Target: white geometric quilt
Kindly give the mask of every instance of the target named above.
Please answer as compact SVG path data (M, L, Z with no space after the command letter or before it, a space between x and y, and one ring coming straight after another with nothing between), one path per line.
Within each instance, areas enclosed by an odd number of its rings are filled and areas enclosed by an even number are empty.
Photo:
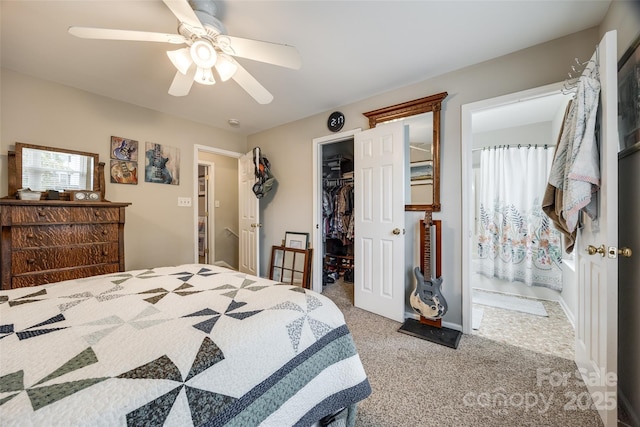
M310 425L329 414L367 398L371 390L351 336L340 311L329 299L312 291L210 265L189 264L178 266L132 271L0 292L0 418L2 426L82 425L181 426L267 426Z

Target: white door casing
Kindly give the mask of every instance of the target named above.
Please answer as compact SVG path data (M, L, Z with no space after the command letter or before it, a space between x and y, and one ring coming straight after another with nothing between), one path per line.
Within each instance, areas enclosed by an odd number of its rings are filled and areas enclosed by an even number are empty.
M198 163L209 163L199 158L201 153L207 153L225 156L235 158L239 160L243 155L243 154L213 147L196 144L194 145L193 162L193 201L198 200L199 188ZM194 262L197 263L199 259L198 234L198 203L193 203L194 237ZM210 200L213 200L214 195L213 180L209 179L210 187ZM213 222L213 212L209 204L210 214L210 221ZM209 262L216 260L210 252ZM243 252L242 243L241 241L239 244L240 250L238 251ZM211 238L210 242L214 242L213 236L209 235ZM238 168L238 172L239 178L241 173L240 168Z
M404 172L405 142L408 138L408 127L401 122L380 125L375 128L356 134L354 142L355 229L354 248L355 261L354 290L354 302L355 306L399 322L404 322L405 294L404 225Z
M600 107L601 126L599 139L601 184L598 194L598 220L594 223L584 214L584 225L578 231L575 253L578 279L578 297L575 359L579 370L606 427L617 425L617 369L618 277L617 251L618 239L618 162L617 63L617 33L610 30L603 38L598 46L599 70L601 86ZM597 248L604 246L603 253L587 254L589 244Z
M313 187L313 203L312 210L313 214L312 225L312 247L314 248L312 266L312 289L321 294L323 287L324 248L323 235L323 210L322 201L323 191L322 168L323 157L322 154L323 147L330 144L339 143L352 139L355 134L361 132L360 128L334 134L327 136L313 139L312 161Z
M474 246L474 206L475 202L472 190L473 186L473 160L472 156L473 142L473 115L487 110L521 104L531 100L535 100L559 93L563 87L563 81L519 92L462 105L461 110L461 149L462 171L462 279L462 316L463 333L472 335L472 303L471 292L473 284L471 267L472 263Z
M255 169L253 159L253 153L252 151L240 157L238 170L239 176L239 234L240 238L239 245L239 271L254 275L259 277L259 234L260 230L259 207L259 201L253 192L253 186L255 182Z

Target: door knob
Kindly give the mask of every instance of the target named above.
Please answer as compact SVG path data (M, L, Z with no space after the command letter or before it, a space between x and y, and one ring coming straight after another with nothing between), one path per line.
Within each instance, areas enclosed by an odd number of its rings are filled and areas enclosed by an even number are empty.
M600 247L596 248L596 247L592 245L588 245L586 249L589 255L594 255L597 253L604 257L606 251L605 246L603 243Z
M593 255L597 253L604 257L606 252L608 253L608 257L614 259L619 255L626 257L631 257L633 253L631 249L626 247L621 248L617 248L612 246L608 248L608 252L604 244L603 243L600 247L596 247L590 244L586 249L589 255Z
M402 231L398 228L394 228L396 229L392 229L394 230L392 231L394 235L399 235L401 232Z
M625 257L631 257L633 253L631 249L626 247L621 248L617 249L617 254L622 256Z

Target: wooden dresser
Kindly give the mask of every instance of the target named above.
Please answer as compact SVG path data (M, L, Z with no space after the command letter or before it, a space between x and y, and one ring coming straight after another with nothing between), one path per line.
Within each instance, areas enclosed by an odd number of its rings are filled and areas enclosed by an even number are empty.
M0 286L1 290L30 286L115 272L124 271L124 238L125 208L131 203L44 200L30 201L11 199L0 199L0 215L1 237L0 255L1 261Z

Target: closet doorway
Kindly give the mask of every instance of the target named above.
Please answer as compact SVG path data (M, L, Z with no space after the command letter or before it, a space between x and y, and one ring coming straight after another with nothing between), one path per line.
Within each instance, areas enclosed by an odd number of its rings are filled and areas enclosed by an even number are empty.
M323 213L328 209L333 210L332 201L323 199L327 189L331 193L349 185L353 188L353 163L354 135L361 130L357 129L352 131L344 132L313 140L313 174L314 178L313 207L315 227L313 231L312 242L314 250L313 260L312 289L317 292L322 292L323 284L328 280L344 279L344 273L347 272L347 279L350 279L348 270L353 271L353 241L339 239L339 229L335 234L327 233L327 229L336 226L327 222L327 216ZM325 270L332 270L333 274L329 276L325 275ZM332 206L322 206L329 202ZM325 264L334 264L330 266Z
M571 256L566 254L560 233L550 228L550 222L542 212L542 199L566 107L570 98L561 92L561 83L465 105L462 109L463 231L468 238L463 240L463 331L494 340L569 359L574 359L574 315L577 305L577 284L574 278ZM517 227L522 233L513 233Z
M353 246L353 264L349 265L349 259L334 257L326 262L337 262L342 267L353 272L354 306L400 322L404 320L405 303L405 270L396 267L405 261L405 241L403 231L405 227L405 184L408 180L407 170L404 166L408 144L409 127L400 121L364 131L354 131L350 134L314 140L313 161L314 183L313 187L314 233L314 290L322 291L323 267L327 265L321 260L324 254L322 238L324 228L322 201L324 178L319 171L334 167L336 152L324 155L325 143L330 141L336 143L353 138L353 158L348 167L340 167L341 181L349 181L354 178L350 193L353 199L345 202L351 206L351 212L337 205L336 210L341 214L342 230L339 238L346 241L343 246ZM353 175L349 169L353 163ZM324 156L327 164L323 164Z

